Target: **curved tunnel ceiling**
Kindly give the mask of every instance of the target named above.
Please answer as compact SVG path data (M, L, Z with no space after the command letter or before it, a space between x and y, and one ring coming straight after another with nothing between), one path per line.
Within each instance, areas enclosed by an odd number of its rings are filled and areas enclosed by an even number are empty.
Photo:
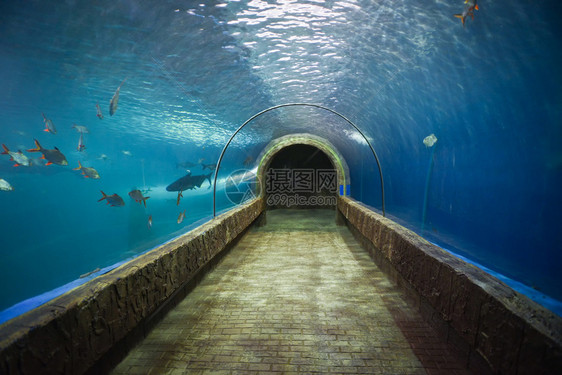
M87 157L114 191L125 192L134 184L163 187L186 173L178 165L195 164L197 174L203 173L197 160L213 163L231 134L252 114L280 103L308 102L334 109L356 123L375 147L384 171L387 211L417 231L507 275L561 298L559 265L562 259L556 234L562 220L560 204L562 129L559 125L562 51L558 19L560 3L552 0L512 3L488 2L464 25L452 15L463 11L463 2L372 1L352 0L205 1L174 4L150 1L49 2L30 0L24 8L15 2L0 3L1 67L2 142L15 149L30 149L36 136L48 146L70 151L69 163ZM366 143L333 114L317 110L288 108L261 116L233 141L225 172L241 167L245 159L253 161L270 140L293 134L308 133L323 137L343 154L353 180L351 196L374 208L380 207L379 180ZM36 178L24 185L42 188L25 196L26 206L18 207L1 224L5 228L34 216L52 217L52 191L59 192L58 219L40 226L47 238L64 226L81 236L83 217L68 203L70 195L94 217L100 208L88 205L100 191L91 184L69 192L74 176L62 168L30 169L27 177L15 174L7 157L0 166L4 178ZM86 153L77 153L74 123L90 127ZM56 136L41 132L43 112L61 129ZM119 110L111 117L107 107L118 86L120 90ZM91 230L128 232L127 221L117 221L110 229L102 225ZM165 205L166 192L162 192L162 208L174 226L178 215ZM25 238L15 236L12 243L32 249ZM209 214L211 203L197 209L198 218ZM106 116L101 122L95 116L97 102ZM423 141L432 134L438 140L431 147ZM125 246L134 247L145 239L132 238ZM200 188L201 203L211 195ZM171 226L161 232L170 234L178 228ZM36 273L51 277L37 266Z

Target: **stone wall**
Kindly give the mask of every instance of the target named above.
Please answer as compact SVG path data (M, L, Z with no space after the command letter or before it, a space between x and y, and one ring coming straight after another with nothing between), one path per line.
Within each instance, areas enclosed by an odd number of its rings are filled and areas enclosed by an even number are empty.
M413 232L374 212L357 202L345 197L338 197L338 209L351 230L370 252L375 261L413 298L425 319L435 326L466 361L467 367L478 373L492 372L498 374L553 374L562 372L562 318L515 291L497 279L476 267L457 258L425 240Z
M129 340L133 332L149 328L151 318L159 312L164 304L180 291L218 254L230 245L264 210L263 199L258 199L236 208L185 234L55 299L0 326L0 374L83 374L99 366L99 360L125 341Z

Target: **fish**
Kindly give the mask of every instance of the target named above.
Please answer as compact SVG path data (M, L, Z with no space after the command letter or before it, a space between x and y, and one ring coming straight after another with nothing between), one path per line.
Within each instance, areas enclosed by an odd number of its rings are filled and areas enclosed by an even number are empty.
M14 190L12 186L5 180L1 178L0 179L0 190L5 191L10 191Z
M89 133L89 131L87 127L86 126L76 125L78 124L73 124L72 128L76 129L79 133Z
M96 103L96 108L97 112L96 116L101 120L103 119L103 115L101 110L101 106L100 108L99 103Z
M14 167L23 166L31 166L32 164L31 160L25 155L21 151L15 152L9 150L5 144L1 144L4 150L1 154L7 154L11 156L10 160L15 161Z
M186 211L185 209L184 211L180 213L178 217L177 222L179 224L184 220Z
M49 132L53 134L56 134L57 132L55 127L52 121L46 117L44 113L42 113L43 118L45 123L46 128L44 130L45 132Z
M79 141L78 143L77 150L80 152L82 152L86 147L83 142L83 133L80 133Z
M137 189L135 189L128 193L128 194L131 198L137 202L142 203L143 203L146 208L146 200L150 198L151 197L144 197L141 191Z
M152 216L151 214L148 218L147 225L150 230L152 226Z
M26 137L27 135L27 133L23 131L19 130L12 130L12 133L17 134L15 135Z
M84 274L80 275L80 278L85 278L95 273L100 271L100 268L97 268L93 270Z
M102 154L97 158L100 160L106 161L110 158L105 154Z
M203 170L207 169L212 170L214 171L215 169L217 164L216 163L214 164L207 164L201 163L202 168Z
M99 179L100 177L99 173L93 168L91 167L83 167L80 162L79 160L78 162L79 166L77 168L73 168L73 170L81 170L85 178Z
M247 167L251 166L254 160L254 158L250 155L251 156L247 156L245 160L244 159L243 164L246 168Z
M179 207L180 200L183 196L182 191L179 191L178 194L177 200L177 204Z
M209 188L212 184L210 178L213 172L206 175L196 175L194 176L190 173L185 176L180 178L172 183L166 187L166 190L171 192L176 191L181 192L185 190L198 188L202 185L205 180L209 180Z
M125 82L126 78L121 82L121 83L115 92L111 100L110 101L109 110L110 116L114 116L112 115L116 112L118 105L120 89L124 82Z
M467 17L470 16L473 21L474 19L474 10L479 10L479 8L477 4L477 0L465 0L465 4L466 4L465 8L462 13L463 14L454 14L454 17L461 19L463 26L465 26L465 22Z
M130 151L126 150L122 150L122 153L127 156L132 156L132 153Z
M110 206L114 207L123 206L126 204L125 203L121 197L117 194L116 193L108 196L102 191L101 190L102 196L98 201L99 202L105 199Z
M194 163L189 161L184 161L186 162L178 163L176 164L176 168L181 168L185 169L194 167L194 166L198 165L198 163Z
M48 161L46 165L56 164L59 165L68 165L66 158L60 151L57 147L51 150L43 148L36 139L34 141L37 148L30 149L26 151L31 152L40 152L43 154L41 159L45 159Z
M423 142L426 147L432 147L437 141L438 140L436 136L433 133L428 136L424 138Z

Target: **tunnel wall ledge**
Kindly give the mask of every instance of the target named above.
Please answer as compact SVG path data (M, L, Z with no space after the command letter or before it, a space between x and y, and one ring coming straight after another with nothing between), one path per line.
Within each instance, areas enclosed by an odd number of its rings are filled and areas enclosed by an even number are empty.
M82 374L90 371L110 349L126 340L135 329L143 336L149 328L151 318L157 315L162 305L182 289L218 254L230 245L264 210L264 199L258 198L223 214L195 229L148 252L113 270L92 280L33 310L9 321L0 326L0 374Z
M369 251L375 261L412 299L426 321L436 328L466 362L467 367L479 373L516 374L543 374L558 373L562 367L562 318L515 291L494 277L425 240L420 236L349 198L339 196L338 208L348 227Z

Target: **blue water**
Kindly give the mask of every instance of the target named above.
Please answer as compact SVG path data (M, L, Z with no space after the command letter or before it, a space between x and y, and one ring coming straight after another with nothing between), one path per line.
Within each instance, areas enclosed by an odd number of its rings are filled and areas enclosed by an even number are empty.
M375 147L384 171L387 212L429 239L491 270L539 291L553 299L562 300L562 247L557 236L562 224L562 95L562 32L558 17L562 8L556 1L479 2L480 10L464 26L452 14L462 12L464 1L229 1L164 2L130 1L0 3L0 142L35 159L39 154L24 151L33 147L34 137L46 148L60 148L70 165L15 167L7 155L0 155L0 177L10 182L15 191L0 191L0 310L77 280L80 275L124 261L184 232L194 223L212 218L212 192L207 183L185 193L178 207L175 195L164 188L190 170L192 174L209 173L199 165L180 167L185 162L215 163L229 136L249 117L270 106L291 102L315 103L337 110L360 127ZM233 171L256 166L243 161L255 159L270 139L298 131L324 136L338 148L351 168L351 196L380 210L382 202L378 172L372 156L360 136L339 117L315 108L283 108L260 116L236 137L225 156L219 177L218 211L234 206L223 193L225 178ZM132 188L150 189L146 208L127 197ZM111 207L100 201L101 192L123 196L125 207ZM86 179L76 170L79 162L100 172L100 180ZM83 153L77 150L79 134L71 125L88 126ZM117 112L109 116L109 102L123 80ZM55 123L57 134L44 133L43 113ZM434 132L439 141L429 149L423 139ZM96 118L96 103L100 104L104 119ZM187 218L179 225L176 218L185 209ZM146 226L150 214L154 225Z

